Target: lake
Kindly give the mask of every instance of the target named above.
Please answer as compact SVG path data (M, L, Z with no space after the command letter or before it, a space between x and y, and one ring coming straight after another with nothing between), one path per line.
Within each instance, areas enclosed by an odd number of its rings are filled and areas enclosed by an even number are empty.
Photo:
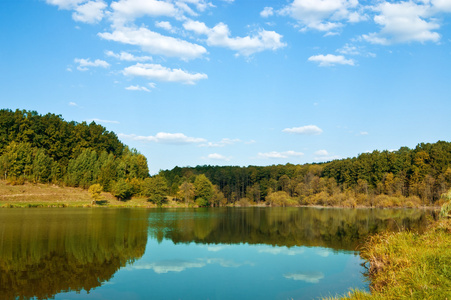
M423 230L432 211L403 209L266 208L164 209L117 209L101 208L85 209L0 209L0 299L253 299L313 299L345 293L351 289L368 290L363 262L358 253L359 246L368 235L387 230Z

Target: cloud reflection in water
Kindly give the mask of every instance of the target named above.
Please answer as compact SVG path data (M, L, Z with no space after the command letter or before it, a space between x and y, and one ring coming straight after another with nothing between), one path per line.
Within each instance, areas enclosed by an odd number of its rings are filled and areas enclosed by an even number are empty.
M308 282L309 283L317 283L322 279L324 278L324 274L321 272L314 271L312 272L306 272L288 273L283 275L285 278L290 279Z
M238 263L232 260L227 260L220 258L206 258L208 259L201 258L196 261L176 260L165 260L156 262L146 263L138 263L126 268L129 270L137 269L138 270L152 270L158 274L164 274L170 272L181 272L193 268L202 268L210 264L217 264L223 267L228 268L236 268L244 265L248 265L252 266L254 263L248 262Z
M267 253L275 255L283 254L284 255L299 255L304 253L304 249L303 249L299 247L294 247L290 248L286 247L263 247L257 251L260 253Z

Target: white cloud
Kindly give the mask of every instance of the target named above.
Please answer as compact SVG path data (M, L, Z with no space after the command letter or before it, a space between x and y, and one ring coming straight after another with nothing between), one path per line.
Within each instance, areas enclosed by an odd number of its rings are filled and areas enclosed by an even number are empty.
M119 138L129 139L139 141L143 141L160 143L165 144L176 144L180 145L185 144L189 144L202 143L207 141L203 138L189 137L182 133L170 133L160 132L153 136L138 136L133 134L129 135L123 134L118 134Z
M125 88L126 90L137 91L144 91L149 92L151 91L147 88L142 86L136 85L135 86L131 85L131 86Z
M203 34L207 35L210 31L210 30L205 24L205 23L197 21L189 20L183 24L183 27L187 30L195 32L197 34Z
M179 39L162 35L143 27L138 29L134 28L121 27L110 33L106 32L98 34L101 38L126 44L135 45L141 47L142 50L152 54L161 55L169 57L177 57L186 60L198 58L207 53L207 50L202 46Z
M382 27L381 31L377 33L370 33L362 36L364 40L374 44L378 44L387 45L396 43L419 42L439 42L440 35L433 31L440 27L436 19L432 18L433 11L429 5L418 4L410 1L396 3L382 2L373 9L380 14L374 17L374 22Z
M214 154L209 154L207 157L207 159L219 160L224 161L230 161L231 159L231 157L227 157L223 155L216 153L212 153Z
M349 55L360 55L361 53L360 49L357 47L353 45L347 43L341 48L336 51L342 54Z
M275 151L264 153L258 153L258 158L269 159L292 158L290 157L300 157L304 155L304 154L305 153L292 151L290 150L291 151L279 152Z
M334 29L338 29L344 26L342 25L344 24L332 22L326 22L324 23L311 24L310 27L319 31L323 31L327 32L325 36L329 36L338 35L338 32L333 32Z
M187 84L195 84L199 80L208 78L207 74L199 73L189 73L180 69L172 69L162 66L158 64L145 64L137 63L137 64L126 68L123 70L123 74L129 76L140 76L156 80L168 82L181 82Z
M189 14L191 16L198 16L198 15L193 9L189 7L186 3L179 1L180 2L176 2L175 4L180 11Z
M344 25L339 21L348 21L355 22L359 20L364 19L357 10L359 5L358 0L295 0L278 12L280 13L278 14L290 16L299 22L303 26L302 30L313 29L321 31L330 31L341 27Z
M115 124L119 124L119 122L117 121L105 120L94 118L92 119L88 119L85 121L89 123L93 121L97 123L106 123Z
M122 51L122 52L118 54L113 52L114 51L106 51L105 54L110 57L113 57L122 61L137 61L141 62L146 61L152 61L152 57L148 56L134 56L133 54L126 52Z
M59 9L65 9L67 10L76 8L78 5L79 4L84 2L87 0L46 0L46 3L53 5L58 6Z
M349 65L354 66L354 60L350 59L346 59L344 56L340 55L326 54L328 55L318 55L312 56L308 58L308 61L318 62L320 67L333 66L338 64L343 65Z
M104 15L104 10L108 5L102 1L90 1L76 7L75 11L72 15L73 19L76 21L93 24L99 22L103 19Z
M69 102L68 105L71 106L78 107L78 104L74 102Z
M155 22L155 26L161 28L162 28L170 32L173 32L174 31L172 26L170 22L166 21L162 21L158 22L159 21Z
M260 16L264 18L270 17L270 16L274 15L274 9L271 7L266 7L263 9L264 10L260 12Z
M314 158L315 161L330 161L335 159L339 159L340 157L336 155L334 155L330 153L326 150L319 150L315 152L314 153L315 157Z
M192 16L198 16L198 13L193 10L188 4L195 6L196 10L200 12L204 12L207 8L214 7L214 5L210 2L208 2L204 0L180 0L176 2L175 3L175 4L181 11L186 13Z
M215 7L212 3L204 0L181 0L181 2L184 2L189 3L195 5L197 10L201 12L204 12L207 8L214 7Z
M102 20L104 16L104 11L107 7L107 4L101 0L92 1L82 0L46 0L47 3L53 5L58 6L59 9L70 10L74 10L72 17L75 21L94 24Z
M322 279L324 278L324 274L321 272L300 272L296 273L288 273L283 275L285 278L300 281L304 281L310 283L317 283Z
M181 20L186 19L185 14L196 16L199 14L195 11L202 12L210 7L214 7L213 3L203 0L185 0L169 1L147 0L120 0L110 4L113 11L111 15L111 19L115 26L120 26L127 23L135 21L136 19L144 16L157 17L172 17Z
M322 129L315 125L307 125L305 126L289 128L286 128L282 130L282 132L298 134L309 135L318 135L322 133L323 131Z
M349 23L357 23L363 21L367 21L369 18L369 16L360 12L356 11L352 12L350 12L347 18Z
M370 57L376 57L376 54L372 53L367 51L365 46L356 46L352 44L346 43L343 47L336 50L339 53L346 55L350 55Z
M329 154L327 150L319 150L314 153L314 154L318 156L328 156Z
M218 24L212 28L208 28L203 22L189 20L183 24L185 29L200 34L207 35L206 43L210 46L224 47L236 51L240 54L245 56L249 56L255 53L267 50L272 50L274 51L287 45L281 41L283 36L273 31L268 31L261 29L255 34L251 36L239 37L230 37L231 33L227 25L223 23Z
M362 131L358 134L363 135L368 135L369 133L365 131Z
M105 61L98 59L94 60L96 61L92 61L88 58L89 59L80 59L76 58L74 61L79 64L77 68L78 70L82 71L86 71L90 68L88 67L98 67L107 68L111 65Z
M227 145L230 145L241 142L241 140L239 139L235 139L223 138L221 141L217 142L210 142L203 144L199 145L199 147L223 147Z
M447 0L432 0L431 3L433 6L433 8L439 11L444 12L451 12L451 1Z
M121 1L112 2L110 5L113 11L111 17L113 23L117 26L129 22L133 22L137 18L145 16L157 17L164 16L172 17L176 16L178 12L176 8L172 3L164 1L150 0L119 0Z

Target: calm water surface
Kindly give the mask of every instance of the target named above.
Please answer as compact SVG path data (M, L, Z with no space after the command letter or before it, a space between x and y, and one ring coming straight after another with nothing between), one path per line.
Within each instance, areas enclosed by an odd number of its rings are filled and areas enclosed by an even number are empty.
M368 234L389 230L409 229L420 230L425 227L428 211L414 210L334 209L300 208L244 208L156 210L136 209L53 209L0 209L0 299L253 299L311 299L345 293L352 288L367 290L369 285L365 280L363 263L358 254L358 247Z

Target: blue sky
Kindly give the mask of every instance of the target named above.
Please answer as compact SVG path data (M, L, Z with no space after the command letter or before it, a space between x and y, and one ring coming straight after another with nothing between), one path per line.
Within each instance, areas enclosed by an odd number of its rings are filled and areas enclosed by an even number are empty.
M67 121L96 121L117 134L124 143L147 156L151 174L176 166L215 165L241 165L301 164L355 156L366 151L397 149L402 146L414 147L421 142L450 141L451 117L451 0L395 1L321 0L247 1L237 0L1 0L0 5L0 103L2 108L36 110L41 114L51 113L60 114Z

